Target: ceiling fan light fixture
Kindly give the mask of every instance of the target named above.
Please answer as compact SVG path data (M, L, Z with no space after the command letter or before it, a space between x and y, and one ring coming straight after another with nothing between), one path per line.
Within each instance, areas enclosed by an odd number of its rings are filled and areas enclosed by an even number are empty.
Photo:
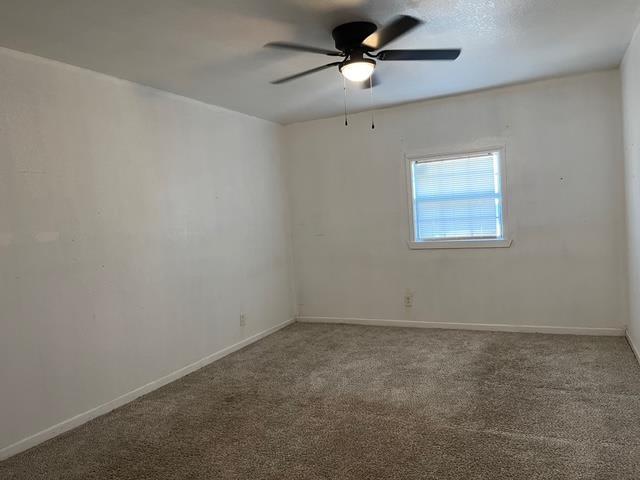
M353 60L349 60L340 65L339 69L342 75L348 80L354 82L362 82L370 78L374 71L376 64L374 60L361 58L358 58Z
M303 71L271 82L273 84L283 84L337 66L343 77L344 81L348 80L360 84L363 88L367 88L364 84L369 83L369 87L373 87L372 75L376 67L376 61L433 61L456 60L461 53L461 49L442 49L382 50L391 42L413 30L424 22L408 15L399 15L384 26L379 28L373 23L365 21L356 21L339 25L332 30L332 35L335 45L335 50L328 49L288 42L269 42L264 47L306 52L341 58L336 61Z

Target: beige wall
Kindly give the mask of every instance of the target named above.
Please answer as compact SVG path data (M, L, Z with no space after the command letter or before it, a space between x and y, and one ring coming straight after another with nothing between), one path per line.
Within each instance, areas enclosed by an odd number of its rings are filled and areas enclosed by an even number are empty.
M629 283L630 313L629 334L636 349L640 349L640 27L639 27L626 54L621 68L622 74L624 114L624 127L626 178L628 240L629 256Z
M98 406L293 317L290 241L282 153L282 127L274 124L95 73L0 48L0 452L8 446L38 432ZM240 327L239 312L247 313L246 327Z
M456 324L494 324L543 330L594 333L621 333L627 321L625 227L620 71L610 70L401 106L376 112L376 130L369 129L370 114L353 115L347 128L340 117L286 126L293 214L294 259L300 316L305 317L396 320ZM403 152L419 151L440 153L505 144L513 246L507 249L442 250L410 250ZM408 290L414 294L414 307L405 309L402 298Z

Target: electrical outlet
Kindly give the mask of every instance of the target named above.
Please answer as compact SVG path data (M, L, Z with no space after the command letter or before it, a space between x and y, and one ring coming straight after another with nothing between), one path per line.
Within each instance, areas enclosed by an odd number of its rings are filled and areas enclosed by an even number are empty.
M407 292L404 297L404 306L407 307L412 307L413 305L413 293L411 292Z
M244 313L240 313L239 323L241 327L246 326L246 316Z

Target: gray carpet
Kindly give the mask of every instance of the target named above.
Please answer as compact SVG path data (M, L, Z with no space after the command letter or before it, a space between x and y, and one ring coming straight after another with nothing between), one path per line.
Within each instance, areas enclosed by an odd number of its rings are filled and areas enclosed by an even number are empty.
M347 326L296 324L121 408L0 464L0 479L14 479L438 479L532 480L537 479L640 479L640 370L624 338L565 336Z

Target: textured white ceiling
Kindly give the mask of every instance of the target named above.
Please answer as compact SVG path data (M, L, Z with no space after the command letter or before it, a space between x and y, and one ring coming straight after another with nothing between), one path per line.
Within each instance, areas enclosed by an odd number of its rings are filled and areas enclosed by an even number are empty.
M347 21L368 20L381 24L398 14L410 14L426 21L423 26L392 44L389 48L423 48L462 47L463 53L457 62L386 62L377 69L384 83L373 90L376 107L576 72L618 66L638 19L640 0L213 0L0 0L0 45L113 75L277 122L285 123L340 114L343 110L342 81L338 72L332 69L279 87L268 84L271 80L331 61L330 57L260 48L268 41L293 41L323 47L333 47L330 33L333 26ZM353 111L370 107L367 91L349 91L349 105Z

